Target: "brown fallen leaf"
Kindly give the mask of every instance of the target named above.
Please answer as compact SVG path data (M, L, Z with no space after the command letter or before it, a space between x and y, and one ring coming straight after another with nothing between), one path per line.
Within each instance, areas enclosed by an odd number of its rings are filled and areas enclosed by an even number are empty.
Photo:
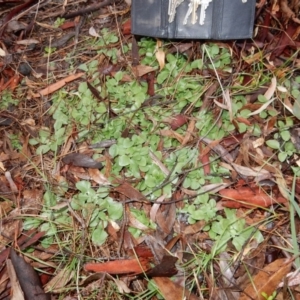
M11 261L13 265L19 282L26 299L47 300L51 299L50 294L46 294L43 289L41 283L40 279L38 275L31 265L26 262L22 257L18 256L14 249L10 250Z
M0 219L1 219L9 213L13 208L13 202L11 201L2 201L4 202L0 202Z
M166 137L169 137L177 139L180 143L182 143L184 139L184 137L175 131L171 130L167 130L168 129L164 130L161 130L157 133L159 134Z
M97 169L89 168L88 171L89 175L91 178L93 180L101 186L106 185L110 185L110 183L106 177Z
M140 77L141 77L151 72L155 71L155 69L153 67L145 65L138 65L132 68L135 75L135 76Z
M62 293L61 292L72 278L74 278L75 274L75 272L74 270L66 269L67 268L60 270L44 287L46 292L58 293Z
M183 114L179 114L175 116L168 119L167 122L169 122L172 129L173 130L175 130L179 128L185 124L187 123L188 119L189 118L185 115Z
M124 182L119 179L115 179L113 182L113 184L119 184L119 186L114 189L117 192L125 196L129 199L144 201L142 200L147 201L147 198L140 192L127 182L125 180Z
M254 188L246 187L240 187L237 189L225 189L218 191L222 197L222 203L223 207L235 208L246 207L251 207L255 206L262 207L268 207L273 204L280 203L287 203L287 200L281 196L275 197L277 198L271 197L258 187L252 187Z
M192 136L196 123L196 121L195 120L191 120L188 125L188 127L186 131L186 133L182 142L183 147L185 145L186 145Z
M177 274L178 271L177 270L175 264L178 259L179 258L169 255L164 255L162 259L159 264L158 264L154 267L148 271L146 273L148 277L172 277L172 276Z
M210 159L209 161L210 154L209 156L211 148L208 146L204 149L202 149L202 143L199 143L199 154L198 158L201 163L203 166L204 174L207 175L210 173Z
M265 267L264 269L260 270L258 274L254 276L253 280L251 280L250 284L245 288L244 293L240 296L239 300L262 300L266 298L261 294L264 293L269 296L276 290L278 285L285 277L290 271L292 264L292 260L288 260L284 258L277 260L270 264Z
M15 270L12 263L10 259L7 259L6 263L8 275L10 279L11 289L11 299L14 300L25 300L24 295L17 278Z
M150 269L149 259L141 258L139 260L135 258L135 259L118 260L101 263L87 263L83 266L86 271L101 272L105 272L111 274L139 274L145 272Z
M90 156L80 153L71 153L67 155L62 159L62 160L64 164L71 164L71 165L79 167L92 168L98 169L102 168L102 164L89 157Z
M163 296L165 300L180 300L184 299L195 300L199 300L199 298L193 294L192 294L187 290L183 287L173 282L171 279L163 277L154 277L153 279L158 287Z
M83 76L86 73L80 72L82 73L74 74L70 75L65 78L58 81L41 90L36 94L34 94L34 97L39 97L48 95L58 90L64 86L68 83L73 81Z
M161 48L162 46L162 41L158 39L157 38L156 50L155 55L160 67L160 71L164 68L165 64L165 53L163 49Z
M131 33L131 19L128 20L122 24L121 29L122 29L122 33L125 35L130 35Z

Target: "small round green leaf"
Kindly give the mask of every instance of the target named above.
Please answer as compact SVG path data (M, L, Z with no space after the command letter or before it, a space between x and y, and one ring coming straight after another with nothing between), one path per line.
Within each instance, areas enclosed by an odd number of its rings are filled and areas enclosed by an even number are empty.
M278 158L280 162L284 162L286 159L288 155L286 152L282 152L278 154Z
M119 165L123 167L124 166L126 166L130 164L130 159L129 157L125 155L121 155L119 158Z
M92 233L92 242L96 245L97 245L101 246L106 240L108 236L108 235L104 229L100 226L99 225Z
M268 146L273 149L279 149L280 147L280 145L278 141L276 140L270 140L266 141L267 146Z
M280 132L280 134L281 138L285 141L289 141L291 137L291 136L289 131L284 131Z

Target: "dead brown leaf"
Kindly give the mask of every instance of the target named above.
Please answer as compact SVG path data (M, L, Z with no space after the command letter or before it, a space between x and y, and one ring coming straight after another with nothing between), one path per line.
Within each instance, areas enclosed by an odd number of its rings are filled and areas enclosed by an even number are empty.
M68 164L79 167L89 168L93 168L98 169L102 168L102 164L89 157L88 155L80 153L71 153L64 156L62 160L64 164Z
M181 300L187 298L185 299L194 300L199 300L199 298L192 294L187 290L181 286L173 282L171 279L163 277L154 277L153 279L157 285L165 300Z
M134 258L135 259L118 260L101 263L88 263L84 265L84 269L87 271L100 272L105 272L111 274L125 274L129 273L134 274L138 274L142 273L146 271L150 268L149 261L148 259L142 258L138 259Z
M252 299L259 300L263 300L265 299L262 294L263 292L269 296L276 290L278 285L290 271L292 265L292 261L283 258L277 260L270 264L265 267L264 269L260 270L258 274L254 276L252 282L248 285L239 299L240 300L254 300Z
M63 289L66 286L69 281L75 276L75 272L73 270L67 269L62 269L46 284L44 288L46 293L47 292L56 293L60 293L62 288Z
M21 300L25 299L24 296L23 292L18 281L14 267L10 259L7 259L6 263L8 275L9 275L11 286L11 294L12 292L11 299L14 300Z
M171 130L161 130L157 133L163 136L174 138L177 139L182 145L182 143L184 139L184 137L175 131Z
M182 146L186 145L191 138L194 130L195 128L196 121L195 120L191 120L188 126L186 133L182 142Z
M0 217L1 219L6 216L7 216L8 213L13 209L13 205L12 201L4 201L0 202Z
M33 189L29 190L24 190L23 193L23 202L22 209L26 211L23 212L30 214L38 214L40 211L42 207L42 203L43 191L39 189Z
M239 187L236 189L226 189L219 191L219 192L222 197L222 206L231 208L250 207L256 206L260 207L268 207L275 203L287 203L286 199L279 195L277 197L273 195L274 196L270 196L264 191L258 187Z
M40 279L38 275L32 266L28 263L20 256L16 253L14 249L10 250L11 261L13 265L19 282L26 299L47 300L51 299L50 294L46 294L43 289Z
M155 55L160 67L160 71L164 68L165 64L165 53L161 47L162 46L162 42L161 40L157 40L156 51Z
M136 76L140 77L144 76L144 75L149 73L155 71L155 69L153 67L144 65L139 65L135 67L133 67L133 72L134 72Z
M73 81L83 76L86 73L80 72L82 73L74 74L70 75L63 79L56 82L57 83L52 84L45 88L41 90L36 94L34 94L34 97L39 97L48 95L58 90L64 86L68 83Z
M93 169L89 168L88 171L89 174L92 180L93 180L101 186L106 185L110 185L110 183L106 177L98 170L100 169Z

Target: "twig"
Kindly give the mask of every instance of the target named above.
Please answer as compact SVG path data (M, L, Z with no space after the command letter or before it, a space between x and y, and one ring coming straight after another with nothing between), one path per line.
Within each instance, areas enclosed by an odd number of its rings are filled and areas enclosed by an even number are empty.
M101 3L94 5L89 6L83 9L81 9L77 11L67 14L62 15L62 18L69 19L75 17L79 15L82 15L93 12L96 10L98 10L103 7L107 6L114 3L116 1L114 0L106 0Z

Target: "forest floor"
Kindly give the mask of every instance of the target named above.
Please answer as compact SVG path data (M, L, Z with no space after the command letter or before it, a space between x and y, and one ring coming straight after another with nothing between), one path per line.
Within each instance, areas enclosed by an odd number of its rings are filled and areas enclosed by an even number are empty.
M256 2L254 39L224 41L160 39L131 35L130 8L127 2L107 0L99 3L90 1L0 0L0 290L0 299L211 299L215 300L278 299L300 299L299 281L300 179L300 60L299 55L300 35L299 5L297 1L277 0Z

